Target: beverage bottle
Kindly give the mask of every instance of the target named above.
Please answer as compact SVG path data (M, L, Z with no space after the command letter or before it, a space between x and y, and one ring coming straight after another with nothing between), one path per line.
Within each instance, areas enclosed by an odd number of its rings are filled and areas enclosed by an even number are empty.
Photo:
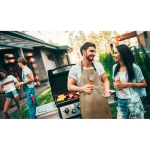
M90 80L89 83L91 85L93 85L94 84L92 80Z
M121 83L120 77L118 77L116 81L116 83Z
M33 104L36 105L36 104L33 94L30 94Z
M24 97L23 99L22 97L22 103L26 102L25 101Z
M93 87L94 83L94 75L92 73L90 76L90 80L88 84L92 85ZM93 89L91 89L91 92L93 92Z
M94 81L94 75L92 74L91 73L90 78L89 84L92 85L94 84L93 79Z
M20 89L20 86L17 86L17 89Z

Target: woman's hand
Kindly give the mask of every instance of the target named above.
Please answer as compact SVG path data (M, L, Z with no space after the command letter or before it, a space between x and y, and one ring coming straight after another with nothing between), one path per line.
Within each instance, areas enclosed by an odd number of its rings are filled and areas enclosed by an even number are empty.
M114 82L114 88L119 91L123 89L124 88L130 87L128 85L128 82L124 82L118 83Z

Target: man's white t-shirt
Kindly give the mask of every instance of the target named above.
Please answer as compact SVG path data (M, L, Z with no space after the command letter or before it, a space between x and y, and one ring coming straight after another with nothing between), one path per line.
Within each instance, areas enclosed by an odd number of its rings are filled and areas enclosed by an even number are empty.
M18 81L14 76L10 75L8 75L7 78L1 80L0 82L0 86L3 87L4 87L5 91L5 93L6 93L16 90L15 84L13 84L18 82Z
M77 86L79 86L81 75L81 66L78 64L77 64L73 66L72 67L69 72L68 77L68 78L72 78L76 80L77 82ZM98 72L99 76L101 76L104 72L105 74L105 71L101 63L95 62L93 62L94 66L95 67L97 72ZM92 68L94 67L90 68L88 69L94 69ZM85 69L87 68L82 68Z
M33 76L33 74L31 70L26 66L22 71L22 80L24 81L28 80L28 79L27 75L30 74L31 74L32 78ZM32 82L26 84L29 88L33 88L34 87L34 83Z

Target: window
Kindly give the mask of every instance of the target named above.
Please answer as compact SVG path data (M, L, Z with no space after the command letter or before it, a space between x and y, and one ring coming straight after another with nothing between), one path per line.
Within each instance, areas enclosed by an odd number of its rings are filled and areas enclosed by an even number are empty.
M47 59L48 63L50 61L54 61L54 58L52 54L46 54Z

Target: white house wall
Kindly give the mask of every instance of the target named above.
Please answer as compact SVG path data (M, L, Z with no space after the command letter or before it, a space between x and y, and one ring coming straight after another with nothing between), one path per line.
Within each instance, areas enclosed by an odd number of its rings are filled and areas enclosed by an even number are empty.
M51 51L49 50L47 50L41 49L41 54L43 61L46 72L49 70L56 68L55 57ZM53 55L54 61L50 60L48 60L47 56L49 55ZM48 77L48 74L47 75Z

